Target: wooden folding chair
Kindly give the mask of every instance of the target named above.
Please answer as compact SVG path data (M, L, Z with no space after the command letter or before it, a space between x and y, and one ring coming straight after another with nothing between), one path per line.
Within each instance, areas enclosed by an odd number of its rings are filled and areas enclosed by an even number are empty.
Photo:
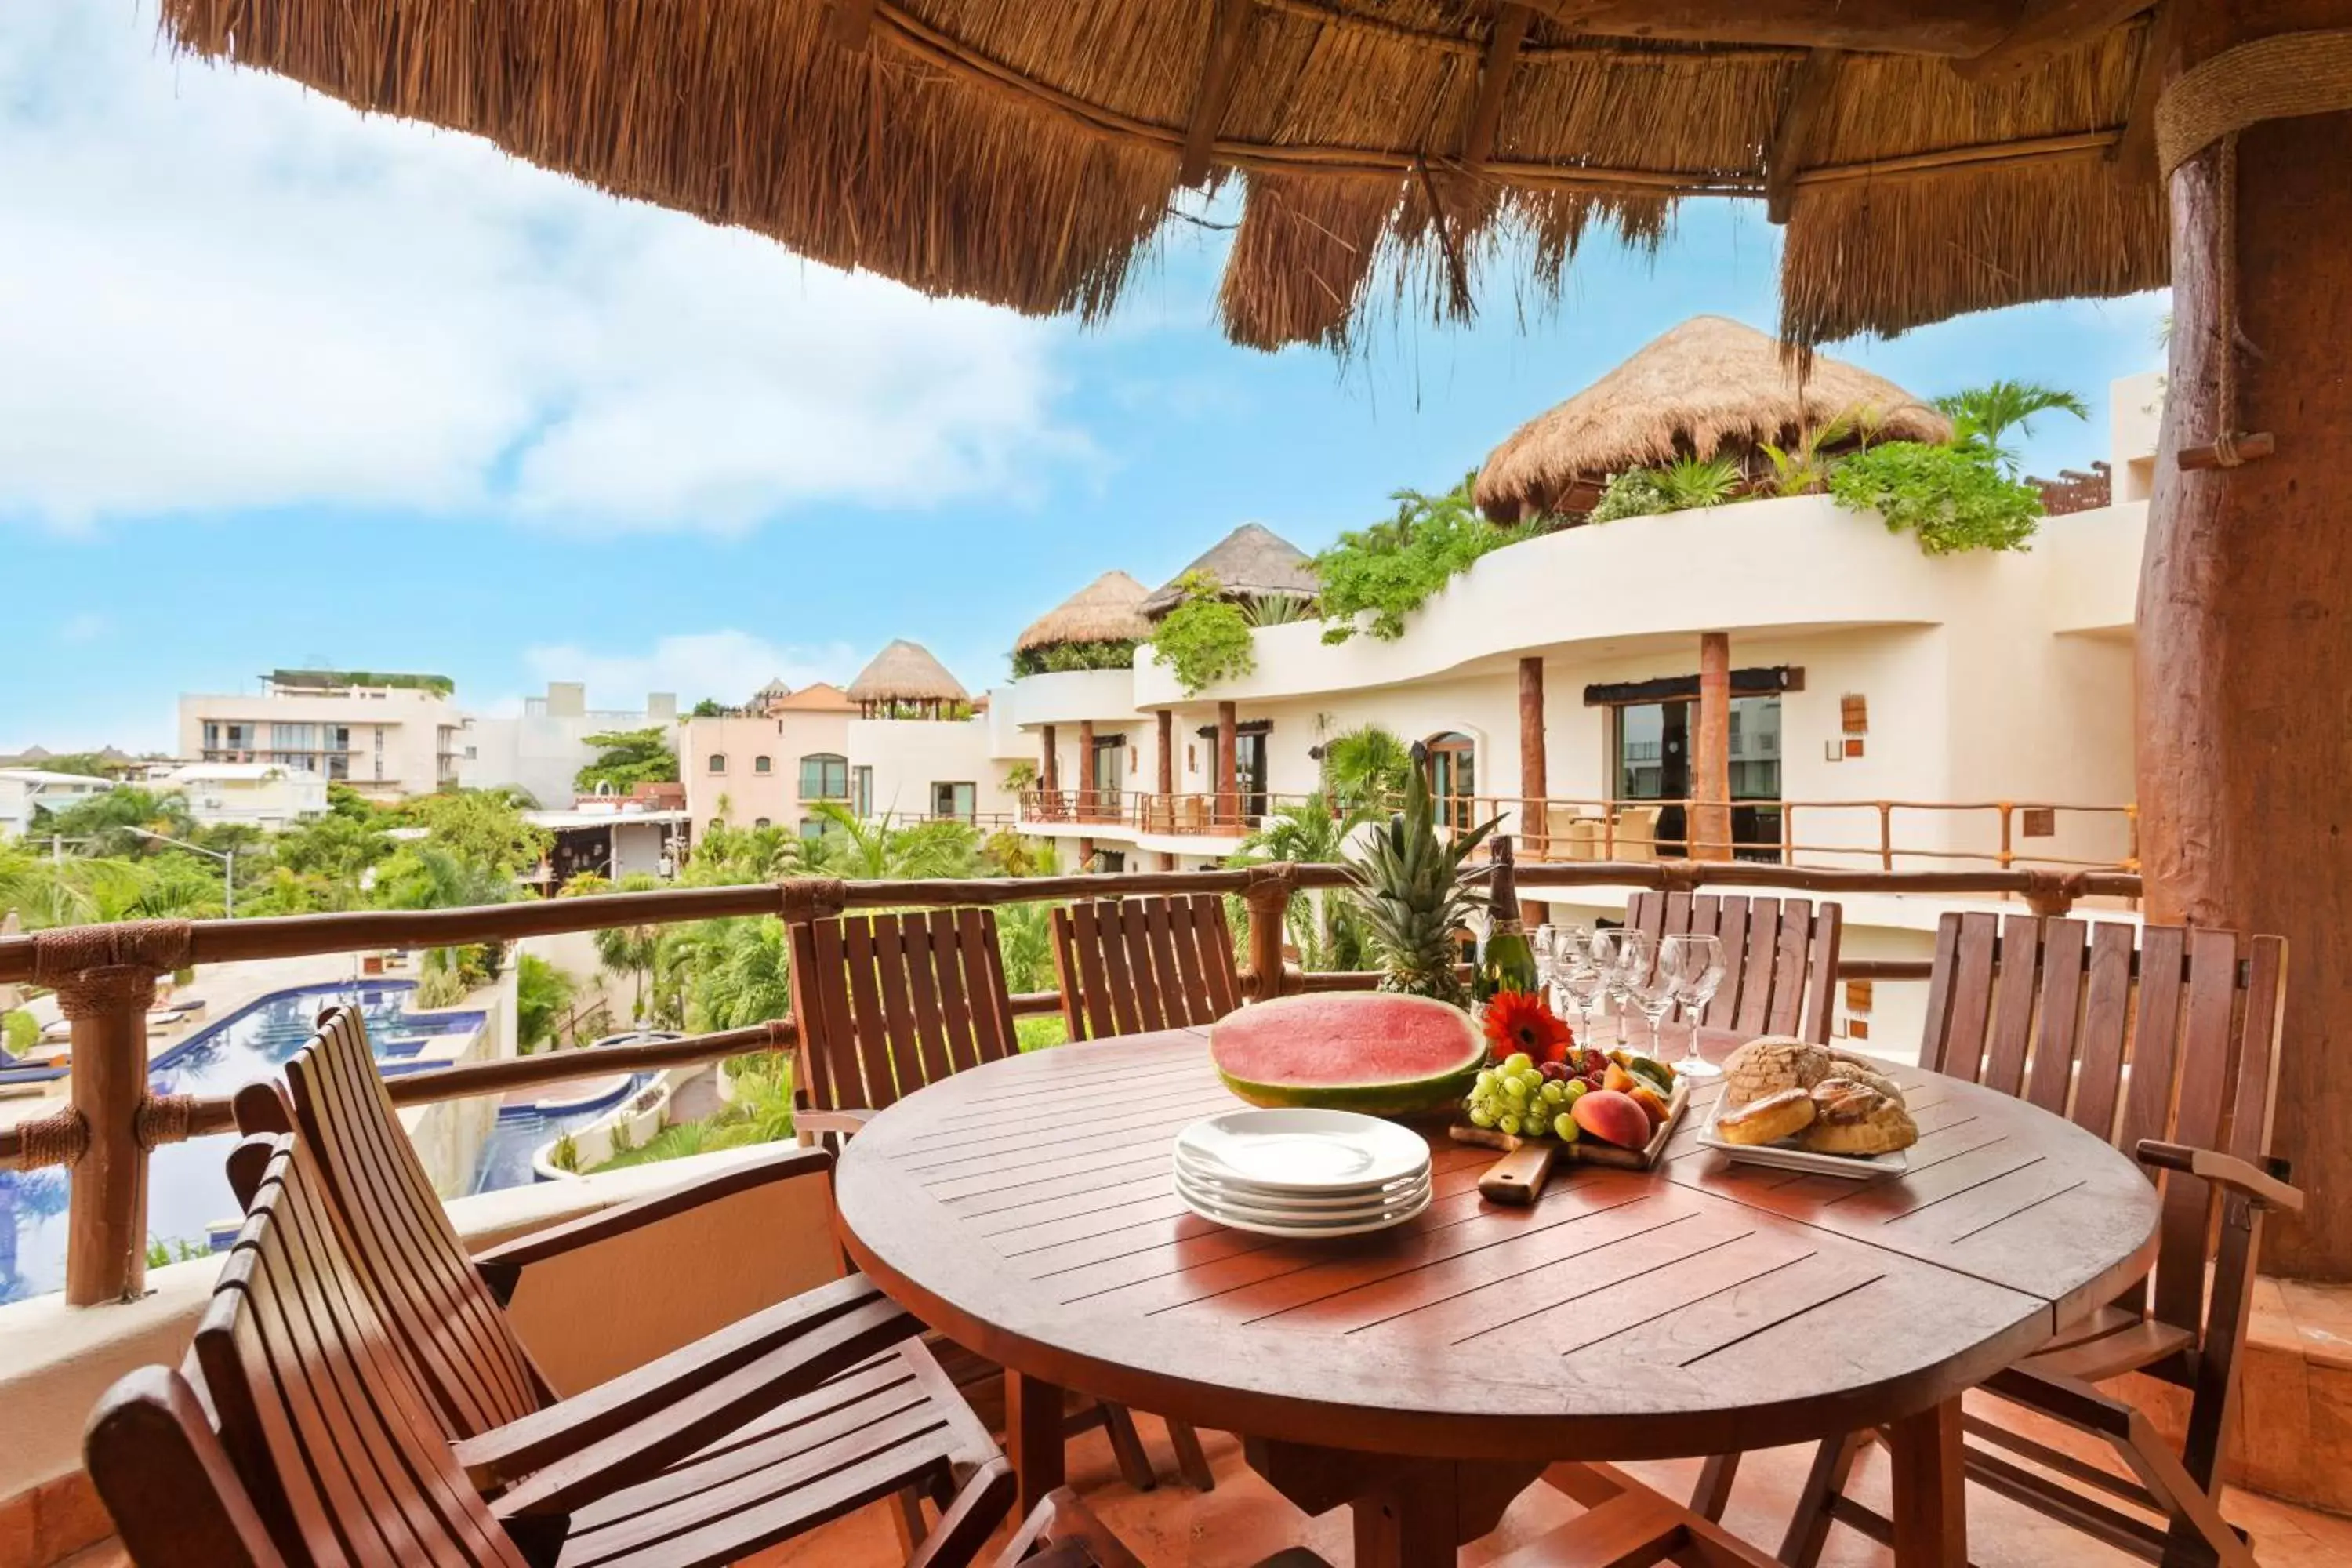
M1205 1025L1235 1011L1243 1003L1234 942L1222 900L1212 894L1080 901L1052 911L1053 947L1065 1021L1072 1041Z
M1829 1042L1833 1014L1833 991L1843 924L1843 908L1836 902L1644 890L1636 892L1629 904L1627 924L1656 941L1675 934L1714 935L1720 940L1726 960L1726 974L1702 1021L1709 1027L1790 1036L1822 1044Z
M777 1365L713 1384L696 1400L654 1419L604 1423L599 1435L490 1497L463 1444L454 1444L348 1250L306 1140L254 1140L249 1212L180 1373L151 1366L120 1381L100 1403L85 1437L86 1466L134 1562L145 1568L291 1568L362 1563L499 1564L502 1568L691 1568L732 1562L910 1487L941 1500L941 1516L911 1561L940 1568L971 1563L1009 1510L1016 1489L1009 1466L916 1340L898 1340L912 1324L885 1302L809 1324L790 1348L791 1376Z
M1018 1049L992 911L966 909L831 917L788 922L793 994L800 1039L794 1084L796 1132L803 1142L845 1139L896 1100L956 1071L1010 1056ZM1065 1436L1103 1426L1128 1484L1142 1491L1157 1482L1130 1413L1123 1406L1073 1395ZM948 1341L937 1343L940 1358L977 1411L1001 1430L1003 1415L1002 1366ZM1181 1473L1196 1486L1213 1484L1194 1431L1171 1421L1169 1431Z
M862 1276L853 1275L771 1308L567 1400L559 1398L509 1322L504 1310L526 1267L763 1184L825 1174L832 1163L827 1151L793 1148L719 1173L688 1187L598 1212L468 1257L400 1123L375 1067L360 1013L340 1006L322 1015L317 1035L287 1065L288 1090L251 1084L236 1098L240 1125L250 1134L296 1131L348 1245L352 1276L467 1470L485 1488L503 1487L570 1460L573 1451L634 1432L647 1441L668 1424L709 1411L714 1389L769 1389L754 1399L730 1395L735 1426L755 1421L782 1397L771 1379L795 1379L794 1345L813 1330L839 1321L872 1323L883 1344L922 1331ZM260 1180L264 1143L250 1140L230 1157L231 1184L248 1205ZM737 1460L717 1452L672 1466L673 1479L707 1463L722 1478ZM920 1529L919 1502L909 1495L899 1510L909 1541Z
M1967 1417L1969 1478L2118 1548L2172 1568L2215 1563L2253 1568L2253 1553L2219 1512L2221 1464L2234 1412L2233 1364L2244 1341L2265 1213L2302 1208L2284 1162L2269 1158L2286 956L2284 939L2210 930L1950 912L1940 922L1920 1065L2025 1099L2131 1152L2163 1185L2159 1250L2152 1282L2109 1304L1983 1386L2002 1400L2107 1443L2129 1475L2121 1477L1981 1416ZM1799 1568L1816 1563L1832 1519L1890 1541L1886 1521L1843 1494L1854 1458L1874 1433L1822 1445L1780 1555ZM2191 1401L2184 1444L2169 1445L2138 1409L2093 1385L2134 1372L2187 1388ZM2158 1517L2160 1525L2114 1506L2109 1498Z

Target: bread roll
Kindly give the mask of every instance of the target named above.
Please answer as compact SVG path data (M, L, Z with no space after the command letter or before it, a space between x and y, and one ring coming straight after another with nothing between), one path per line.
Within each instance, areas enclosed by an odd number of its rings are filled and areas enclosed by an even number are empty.
M1829 1077L1845 1078L1871 1088L1900 1102L1899 1088L1864 1058L1792 1037L1766 1036L1739 1046L1725 1061L1726 1085L1723 1097L1727 1106L1738 1106L1791 1089L1810 1089Z
M1909 1147L1918 1140L1918 1129L1898 1095L1890 1097L1867 1084L1844 1077L1832 1077L1816 1084L1808 1095L1814 1113L1798 1139L1799 1146L1816 1152L1854 1156L1873 1156Z
M1715 1131L1728 1142L1744 1145L1758 1145L1777 1142L1805 1130L1813 1121L1818 1111L1811 1095L1801 1088L1790 1088L1717 1114Z

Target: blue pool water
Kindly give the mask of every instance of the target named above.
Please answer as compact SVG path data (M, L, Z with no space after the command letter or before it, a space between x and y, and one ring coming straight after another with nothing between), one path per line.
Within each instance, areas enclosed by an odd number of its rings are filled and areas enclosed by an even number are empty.
M625 1085L593 1100L567 1103L561 1111L546 1112L532 1105L502 1105L494 1129L485 1145L472 1191L481 1193L526 1184L535 1180L530 1160L534 1152L562 1133L584 1127L651 1083L656 1075L648 1072L634 1075ZM547 1090L551 1096L564 1093L564 1086L553 1085Z
M211 1096L229 1094L249 1082L274 1077L310 1034L319 1010L337 1002L362 1009L374 1050L387 1073L407 1070L415 1055L433 1037L478 1033L488 1016L476 1010L413 1014L406 1009L415 983L373 981L295 988L270 994L209 1025L150 1061L151 1084L156 1091ZM0 1302L56 1289L62 1285L68 1176L60 1170L0 1174ZM152 1153L149 1169L149 1229L152 1237L204 1249L214 1228L235 1222L239 1211L226 1182L224 1162L236 1137L227 1134L165 1146Z

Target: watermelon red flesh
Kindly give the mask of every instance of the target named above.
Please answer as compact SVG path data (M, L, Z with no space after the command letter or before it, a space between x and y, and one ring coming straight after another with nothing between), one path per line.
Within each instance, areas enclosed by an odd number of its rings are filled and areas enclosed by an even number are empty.
M1312 1106L1381 1114L1404 1114L1448 1108L1466 1095L1487 1055L1486 1041L1465 1012L1441 1001L1386 994L1328 994L1303 995L1247 1006L1210 1026L1211 1055L1226 1085L1249 1103L1267 1107Z

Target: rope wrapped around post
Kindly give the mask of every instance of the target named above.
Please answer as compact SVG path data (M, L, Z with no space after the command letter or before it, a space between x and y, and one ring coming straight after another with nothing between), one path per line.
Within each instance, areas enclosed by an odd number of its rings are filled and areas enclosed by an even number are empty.
M1273 1000L1284 993L1286 982L1283 948L1287 908L1297 886L1297 869L1294 863L1276 861L1250 867L1242 896L1249 912L1248 948L1252 1001Z
M2221 336L2217 393L2219 429L2210 442L2181 446L2176 460L2182 470L2239 468L2248 460L2271 456L2276 446L2272 433L2241 429L2237 365L2239 342L2236 249L2237 150L2240 132L2264 121L2352 110L2352 29L2284 33L2240 44L2196 65L2166 87L2156 106L2156 136L2160 171L2167 180L2183 163L2216 144L2218 329Z
M846 884L835 878L793 878L778 883L779 914L787 924L803 924L842 914L847 904Z
M79 1110L69 1106L50 1114L23 1121L7 1130L17 1144L15 1152L0 1168L26 1172L52 1166L71 1166L79 1161L90 1141L87 1121Z
M2025 900L2035 916L2047 919L2063 917L2070 912L2074 903L2084 893L2084 879L2080 873L2064 873L2041 868L2028 868L2024 873L2027 882Z

